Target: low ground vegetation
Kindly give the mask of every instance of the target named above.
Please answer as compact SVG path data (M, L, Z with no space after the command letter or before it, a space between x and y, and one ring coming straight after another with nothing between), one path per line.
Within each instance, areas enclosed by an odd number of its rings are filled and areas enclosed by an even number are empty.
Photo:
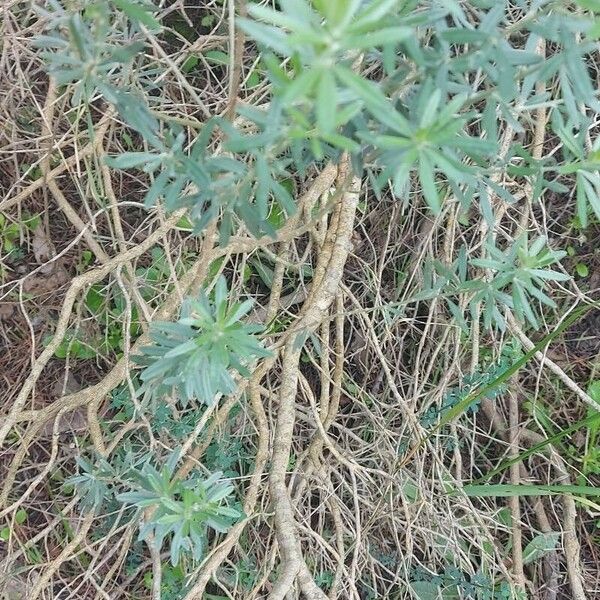
M202 2L127 0L7 0L2 4L0 75L0 286L1 378L0 595L8 599L305 599L600 599L600 376L598 372L600 312L600 156L598 78L599 3L592 0L277 0L207 0Z

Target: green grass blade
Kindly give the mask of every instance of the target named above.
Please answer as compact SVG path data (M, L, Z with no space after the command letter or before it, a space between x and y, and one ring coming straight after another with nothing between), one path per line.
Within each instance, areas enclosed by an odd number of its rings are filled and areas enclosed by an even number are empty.
M500 484L491 485L486 484L484 485L467 485L462 488L454 490L452 494L461 492L470 497L504 497L527 496L538 496L563 494L600 497L600 487L573 485L522 485Z
M504 471L512 465L523 461L535 454L548 445L550 445L583 427L590 426L600 423L600 413L595 413L581 420L549 437L521 453L517 456L504 462L500 465L475 481L475 485L485 482L495 475Z

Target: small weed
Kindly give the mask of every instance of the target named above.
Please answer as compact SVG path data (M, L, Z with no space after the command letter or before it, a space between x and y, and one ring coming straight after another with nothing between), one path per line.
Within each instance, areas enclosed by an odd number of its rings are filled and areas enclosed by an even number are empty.
M31 215L27 213L23 214L18 222L12 221L4 214L0 212L0 249L6 254L5 259L9 258L14 261L17 255L22 258L24 251L19 248L19 241L26 231L34 231L40 222L40 215Z
M526 600L526 597L515 592L508 583L504 581L497 583L493 582L489 577L480 571L472 575L468 575L456 567L448 565L441 574L434 574L420 567L414 569L411 578L411 587L419 600L456 600L460 599L469 600L512 600L517 599Z
M578 483L585 485L588 475L600 475L600 419L586 428L585 435L585 443L584 452L580 459L581 463L581 473L578 477ZM600 403L600 380L596 380L591 383L588 389L588 393L595 401ZM590 406L587 411L587 416L589 417L599 413Z
M161 600L181 600L185 595L189 586L186 583L186 573L181 565L174 566L169 563L162 563L161 594ZM144 575L143 580L147 589L152 590L153 576L151 571L147 571Z
M15 514L14 520L17 525L22 525L27 519L27 512L23 509L19 509ZM10 527L5 527L0 530L0 540L5 541L9 541L11 537L12 531Z
M521 354L520 347L515 343L505 346L498 362L489 362L473 373L464 376L459 386L449 388L443 398L441 407L432 406L421 416L420 421L423 426L429 428L433 427L441 417L468 397L477 389L486 387L495 382L515 361ZM505 386L500 384L488 392L485 397L493 400L503 392ZM472 403L465 412L475 413L479 410L480 398Z

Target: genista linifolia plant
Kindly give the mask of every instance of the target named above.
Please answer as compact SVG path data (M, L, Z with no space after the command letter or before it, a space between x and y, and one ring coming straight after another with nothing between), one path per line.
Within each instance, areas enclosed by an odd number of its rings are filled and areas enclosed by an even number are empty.
M481 220L482 243L464 248L455 256L424 265L421 299L441 297L454 322L467 332L476 318L487 328L505 330L509 314L524 327L538 328L543 307L554 307L553 290L568 278L558 264L565 252L549 246L545 236L500 236L498 201L511 205L519 199L518 190L527 187L533 208L545 192L566 193L582 226L600 217L600 140L591 126L600 111L597 88L586 62L600 33L593 2L556 0L471 0L285 0L247 3L247 15L237 21L269 84L269 96L253 107L238 101L234 119L217 115L186 125L166 114L161 74L149 50L149 37L162 38L161 10L146 0L48 0L40 11L46 31L37 39L52 78L70 94L70 103L86 114L89 137L94 140L99 112L114 110L129 131L130 150L107 158L109 169L131 171L149 183L144 202L148 211L185 211L196 235L215 223L222 247L242 231L254 236L273 236L298 209L290 180L302 180L322 165L349 157L355 174L366 179L375 199L389 193L408 211L426 211L431 219L441 219L451 211L465 230ZM167 406L175 410L208 410L223 396L233 395L256 361L267 355L259 327L246 323L251 302L231 300L224 277L217 279L198 296L186 299L178 321L153 323L149 342L135 359L143 369L133 371L130 388L134 414ZM82 462L82 474L72 481L88 507L101 505L104 495L132 507L128 514L142 521L141 538L158 545L168 544L174 565L185 553L200 561L207 545L207 527L224 532L240 513L224 503L235 488L215 474L178 480L162 443L143 444L143 434L137 431L126 466L114 467L115 457ZM547 155L532 152L527 134L541 107L549 114L548 127L559 140L558 150ZM508 18L510 7L524 11L517 21ZM547 60L538 49L545 44L553 48ZM520 185L505 185L506 174ZM131 482L132 490L123 491L124 481ZM283 219L269 218L276 211Z

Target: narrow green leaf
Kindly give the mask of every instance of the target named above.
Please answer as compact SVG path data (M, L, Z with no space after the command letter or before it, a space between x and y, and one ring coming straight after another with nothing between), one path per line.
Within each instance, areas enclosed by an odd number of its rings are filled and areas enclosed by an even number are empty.
M205 58L210 62L226 66L229 66L230 60L228 54L224 52L216 50L211 50L204 54Z
M358 14L356 20L352 23L351 30L361 32L366 28L371 26L384 18L393 14L392 9L398 5L398 0L374 0L368 4L366 8Z
M529 542L523 551L523 564L526 565L531 563L543 557L549 553L554 551L560 539L561 535L559 532L551 532L547 533L543 533L536 536Z
M294 31L301 31L307 27L307 22L286 14L285 12L274 10L272 8L254 3L252 3L248 10L249 14L254 18L260 20L265 21L278 27Z
M474 482L479 484L506 470L512 465L524 461L543 450L546 446L551 445L565 437L584 427L592 427L600 424L600 413L594 413L583 419L549 437L525 451L521 453L516 457L506 461Z
M441 208L441 204L435 181L435 173L433 167L433 165L425 153L421 153L419 156L418 173L423 194L428 205L434 214L439 214Z
M413 29L406 27L390 27L357 36L349 37L343 40L343 44L346 48L354 50L369 49L384 45L393 44L397 44L405 40L412 35Z
M467 485L459 489L470 497L510 497L533 496L545 496L563 494L600 497L600 487L573 485L540 485L486 484L484 485ZM458 493L457 489L454 493Z
M284 90L281 99L284 105L290 104L304 100L306 97L310 96L314 88L317 84L321 74L319 70L315 69L306 69L291 81Z
M129 152L116 157L107 157L106 162L110 167L121 169L127 169L139 166L156 159L158 154L146 152Z
M132 20L140 23L153 30L161 27L159 21L148 11L152 9L159 10L145 2L143 6L129 0L112 0L113 4L121 10Z
M256 41L284 56L290 56L293 52L288 42L288 35L284 32L277 28L253 21L249 19L239 18L237 22L241 29L252 38Z
M337 106L337 91L334 78L328 72L324 71L320 77L317 89L316 108L317 123L319 130L323 133L328 134L332 133L335 128L335 121Z

